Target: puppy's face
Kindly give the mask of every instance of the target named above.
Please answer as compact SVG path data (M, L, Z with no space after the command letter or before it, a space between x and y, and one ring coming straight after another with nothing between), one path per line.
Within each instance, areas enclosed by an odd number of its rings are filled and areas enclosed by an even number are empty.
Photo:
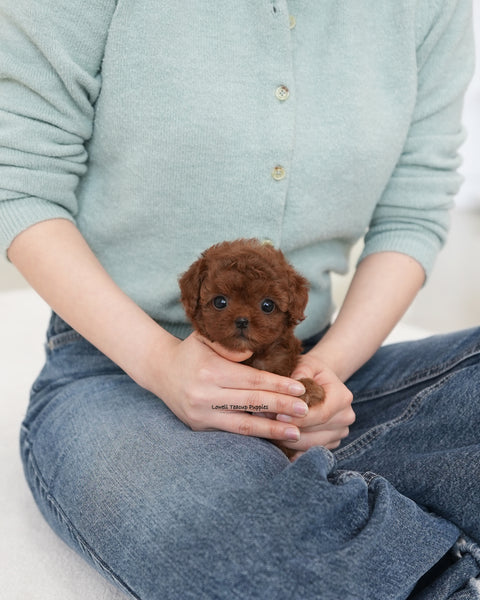
M220 267L208 273L200 289L199 310L196 317L197 323L201 323L204 335L230 349L254 351L275 341L284 331L288 324L288 299L281 281L264 281L262 274L250 269L238 270L234 267L224 269Z
M225 242L207 250L180 279L182 298L187 315L197 330L208 339L218 342L228 349L257 351L271 344L302 320L308 292L307 282L287 263L282 253L269 246L263 246L255 240L238 240L234 242Z

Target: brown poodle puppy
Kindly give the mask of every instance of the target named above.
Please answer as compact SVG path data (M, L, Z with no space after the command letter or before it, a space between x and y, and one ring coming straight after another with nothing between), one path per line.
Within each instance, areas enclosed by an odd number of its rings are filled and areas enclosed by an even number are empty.
M290 376L297 364L301 351L301 343L294 335L294 328L303 319L308 297L308 282L286 260L282 252L255 239L240 239L230 242L223 242L208 248L194 264L180 277L181 300L185 308L186 314L196 330L207 339L219 343L227 349L239 351L251 350L253 354L244 364L284 376ZM310 407L324 400L324 389L310 379L300 379L307 390L303 398ZM289 457L294 452L284 449Z

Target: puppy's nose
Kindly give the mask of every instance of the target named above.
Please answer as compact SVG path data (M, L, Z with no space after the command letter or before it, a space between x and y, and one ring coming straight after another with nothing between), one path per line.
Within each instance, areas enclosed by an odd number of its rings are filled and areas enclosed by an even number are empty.
M235 320L235 324L238 329L242 330L247 328L249 324L249 322L247 318L243 317L239 317Z

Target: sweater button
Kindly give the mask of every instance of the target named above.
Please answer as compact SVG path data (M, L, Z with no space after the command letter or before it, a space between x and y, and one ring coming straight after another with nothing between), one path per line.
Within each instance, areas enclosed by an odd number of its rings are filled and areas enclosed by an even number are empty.
M285 168L279 165L275 166L271 173L274 180L279 181L285 178L286 174L286 172Z
M275 95L278 100L283 101L287 100L290 94L288 87L282 85L276 88Z

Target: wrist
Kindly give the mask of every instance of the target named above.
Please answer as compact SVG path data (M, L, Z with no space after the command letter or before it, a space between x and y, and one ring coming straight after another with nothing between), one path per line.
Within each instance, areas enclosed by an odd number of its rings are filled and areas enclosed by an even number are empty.
M181 341L164 329L153 320L150 326L139 337L137 341L137 352L132 356L132 360L128 374L142 387L150 391L161 398L162 394L162 382L165 382L166 376L170 370L169 361Z
M347 362L348 358L341 345L332 340L327 340L323 339L309 351L309 354L314 361L327 367L343 382L353 373Z

